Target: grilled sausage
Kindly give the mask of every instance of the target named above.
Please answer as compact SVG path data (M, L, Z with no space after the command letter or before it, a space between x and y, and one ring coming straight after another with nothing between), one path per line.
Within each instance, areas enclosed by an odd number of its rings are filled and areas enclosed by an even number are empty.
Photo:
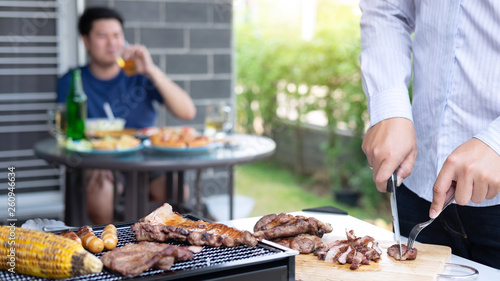
M71 231L62 231L60 235L64 237L69 238L75 241L76 241L81 244L81 240L77 234L75 232Z
M78 235L80 238L82 242L83 247L93 253L98 253L102 252L104 248L104 244L102 240L95 236L93 229L89 226L82 226L78 231Z
M104 246L107 250L111 250L115 248L118 242L117 231L116 227L112 224L108 224L104 229L101 235L101 238L104 244Z

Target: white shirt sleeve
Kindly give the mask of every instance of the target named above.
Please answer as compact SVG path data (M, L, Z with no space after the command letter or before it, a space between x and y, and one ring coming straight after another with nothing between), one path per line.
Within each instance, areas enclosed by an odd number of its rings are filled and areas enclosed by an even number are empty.
M411 47L412 41L411 37L414 27L414 18L415 10L413 1L390 1L360 0L360 7L362 11L361 24L361 50L360 61L362 73L363 88L368 100L368 110L370 114L371 126L385 119L396 117L403 117L413 121L410 100L408 90L412 71L411 60Z
M482 130L477 134L474 137L482 141L495 151L496 153L500 155L500 117L497 118L488 125L488 127Z

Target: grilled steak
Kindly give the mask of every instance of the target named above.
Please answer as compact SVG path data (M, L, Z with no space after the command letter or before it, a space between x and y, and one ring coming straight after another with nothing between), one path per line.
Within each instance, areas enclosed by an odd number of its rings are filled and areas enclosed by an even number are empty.
M210 223L199 220L195 221L186 219L177 213L172 211L172 207L166 203L133 225L131 227L135 234L138 241L152 241L163 242L171 239L178 241L186 241L193 245L205 245L218 247L223 245L229 247L234 247L242 244L254 247L257 243L257 239L249 231L243 231L218 223Z
M291 237L279 238L273 239L272 241L281 245L298 251L303 254L308 254L313 252L313 250L319 247L322 247L323 244L321 240L318 236L307 234L299 234L301 235Z
M128 244L121 248L116 248L111 251L104 253L101 258L104 265L108 268L130 277L138 275L152 267L155 267L164 270L169 270L175 261L185 261L193 259L194 255L192 251L197 251L200 249L191 249L188 247L183 247L161 243L147 242L141 242L137 244Z
M321 238L324 234L332 231L332 228L330 224L326 224L312 217L294 216L289 214L281 213L279 214L272 214L264 216L258 221L254 227L254 235L260 238L271 240L275 238L295 236L301 234L308 234L315 235Z
M407 246L403 244L401 244L402 256L402 258L399 251L399 245L397 244L393 244L395 245L390 246L387 250L388 255L394 258L394 259L403 261L406 260L415 260L417 256L417 249L415 248L407 248Z

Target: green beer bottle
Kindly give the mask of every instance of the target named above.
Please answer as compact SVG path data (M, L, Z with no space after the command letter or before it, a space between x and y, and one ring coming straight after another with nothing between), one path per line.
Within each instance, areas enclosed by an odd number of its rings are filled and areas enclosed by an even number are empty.
M83 90L81 78L81 74L80 69L75 69L72 73L72 80L70 88L69 93L66 99L67 123L67 139L71 138L72 140L76 140L85 139L85 122L87 118L87 97Z

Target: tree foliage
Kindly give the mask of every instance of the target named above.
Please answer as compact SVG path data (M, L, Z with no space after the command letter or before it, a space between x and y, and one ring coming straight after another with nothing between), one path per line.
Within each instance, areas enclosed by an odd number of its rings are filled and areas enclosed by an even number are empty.
M358 58L360 50L359 11L357 7L339 4L335 1L318 0L317 19L315 35L311 40L307 41L300 38L300 32L292 32L287 28L280 29L280 26L267 27L254 22L244 22L236 25L237 51L237 87L238 125L241 130L251 133L262 133L272 136L273 130L283 122L284 117L277 114L279 99L285 99L287 109L294 112L292 122L299 128L307 119L308 113L322 111L327 120L327 127L330 137L324 147L327 157L326 164L330 167L333 184L338 188L350 184L340 179L347 178L359 185L367 185L372 180L366 176L371 174L366 171L366 160L360 146L368 115L366 105L366 98L361 87L361 75ZM345 141L338 137L337 131L341 129L350 131L353 141L346 145Z

